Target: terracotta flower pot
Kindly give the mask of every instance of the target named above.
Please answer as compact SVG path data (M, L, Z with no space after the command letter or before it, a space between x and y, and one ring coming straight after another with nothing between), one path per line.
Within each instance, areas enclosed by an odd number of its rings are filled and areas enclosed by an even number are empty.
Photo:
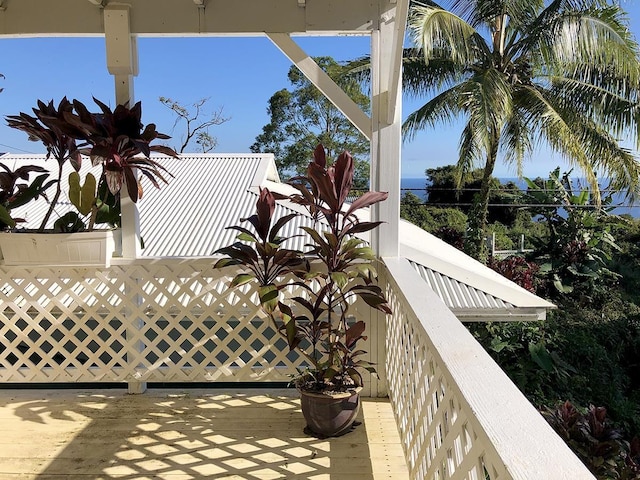
M300 390L302 411L307 424L308 428L315 433L325 437L337 437L349 432L359 412L360 408L359 392L362 388L358 388L342 393L320 393Z

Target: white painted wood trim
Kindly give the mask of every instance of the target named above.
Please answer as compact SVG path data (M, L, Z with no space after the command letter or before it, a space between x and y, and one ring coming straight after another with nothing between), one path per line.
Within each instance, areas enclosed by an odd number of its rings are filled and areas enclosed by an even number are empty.
M390 54L390 64L387 89L388 90L387 101L387 123L393 123L396 117L397 111L402 106L396 100L399 96L399 91L401 88L402 66L404 40L406 29L406 25L408 17L409 5L408 1L398 3L394 1L395 7L386 14L384 20L389 17L393 30L392 39L392 44Z
M307 2L305 8L300 8L296 0L207 0L205 8L201 8L190 0L121 0L131 7L131 30L133 34L159 37L171 35L180 36L227 36L234 35L257 36L266 31L288 32L330 35L345 33L356 35L368 35L383 0L327 0ZM56 36L99 36L103 34L101 8L94 2L83 0L13 0L4 2L5 10L1 10L0 35L17 37L27 35ZM98 5L113 6L116 0L104 0Z
M486 267L470 257L465 256L464 260L468 265L459 265L452 262L452 257L441 251L430 252L403 245L401 249L401 255L415 262L484 292L519 307L527 307L552 309L557 308L554 304L528 291ZM463 255L460 251L455 253ZM473 268L476 263L476 268Z
M104 19L105 41L107 56L107 66L110 73L114 76L115 96L116 105L125 104L132 106L135 101L133 76L138 74L137 43L131 33L129 9L128 5L110 5L104 8ZM137 206L129 197L124 185L121 194L122 257L135 260L140 254L140 236L139 213Z
M398 106L392 123L387 122L388 92L384 87L389 83L391 46L392 42L393 26L382 23L380 31L374 31L371 38L372 88L372 120L373 132L371 144L371 186L373 190L388 192L388 199L371 207L371 217L373 221L384 221L382 225L372 232L372 245L378 256L399 256L400 202L401 138L401 112L402 98L399 90L395 100Z
M288 34L284 33L268 33L266 34L277 47L298 67L308 80L312 82L346 117L367 139L371 139L371 120L369 116L361 110L359 106L323 71L312 58L302 50Z

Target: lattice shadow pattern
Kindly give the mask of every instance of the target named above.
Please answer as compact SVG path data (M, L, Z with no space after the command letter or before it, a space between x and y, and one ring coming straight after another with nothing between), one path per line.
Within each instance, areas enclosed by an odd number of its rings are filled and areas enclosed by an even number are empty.
M387 478L407 479L406 467L395 433L387 438L377 426L387 420L374 413L378 404L370 399L358 418L365 423L344 437L322 440L303 434L304 423L296 395L278 391L206 392L198 391L174 392L150 390L147 394L133 396L111 391L95 391L91 393L60 391L45 394L27 391L15 392L10 398L0 395L0 411L5 427L15 426L13 438L0 442L0 478L27 478L50 479L56 478L151 479L225 479L238 478L267 480L300 478L318 480L355 478L362 479ZM368 418L372 418L372 432L367 431Z

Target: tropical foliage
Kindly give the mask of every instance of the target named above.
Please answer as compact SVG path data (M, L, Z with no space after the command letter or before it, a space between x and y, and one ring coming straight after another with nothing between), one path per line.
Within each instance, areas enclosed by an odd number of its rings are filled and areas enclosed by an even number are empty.
M529 189L523 197L523 202L533 206L528 208L533 216L538 215L541 223L546 225L548 234L545 239L539 242L531 256L540 266L541 273L545 274L549 287L547 291L552 297L555 291L562 293L570 293L578 286L582 295L600 294L620 277L607 267L612 258L612 254L620 249L611 232L614 226L623 221L618 216L608 214L611 208L599 208L593 200L587 187L573 185L569 172L561 175L559 167L551 172L548 180L533 180L525 178ZM608 193L604 203L611 204L611 197Z
M618 138L626 138L638 146L640 70L637 45L630 32L623 11L617 6L598 0L544 2L540 0L528 1L452 0L447 11L431 1L415 1L410 18L410 31L418 48L406 49L403 69L404 91L419 95L430 95L428 101L405 120L404 131L409 138L419 130L462 117L465 122L461 136L458 164L458 182L475 164L484 168L481 186L470 221L467 249L474 256L484 258L483 242L491 184L490 177L499 159L513 166L521 174L523 162L541 140L583 172L591 187L595 202L599 201L597 176L610 178L614 187L636 192L640 184L640 165L629 150L619 144Z
M44 230L61 196L61 178L64 164L69 161L74 170L69 177L69 198L79 211L65 214L55 221L55 229L64 232L83 230L86 226L80 215L90 215L88 228L92 229L95 223L118 224L120 215L120 192L123 185L132 201L136 202L144 193L137 174L140 173L158 187L160 182L166 183L165 176L169 175L161 164L150 157L151 151L177 157L175 150L162 145L150 145L154 140L171 138L157 131L154 124L148 124L144 129L141 121L142 109L140 101L131 108L127 105L119 105L112 111L106 104L94 99L100 109L100 113L91 113L83 103L77 100L69 101L64 97L56 108L53 102L46 103L39 101L33 110L34 116L24 113L7 117L8 126L28 133L30 140L41 142L47 150L46 160L52 157L57 161L57 179L45 184L42 176L37 177L29 187L15 183L18 177L26 181L28 172L35 171L33 166L15 172L5 171L3 189L7 198L4 204L5 209L16 208L16 193L22 198L28 193L38 196L52 185L56 184L56 190L39 230ZM89 156L93 166L102 165L102 171L98 180L89 172L82 183L79 172L83 155ZM12 193L12 188L18 190Z
M640 452L640 440L637 436L629 444L623 441L622 431L614 426L608 417L606 408L590 405L584 412L576 408L571 402L567 401L554 408L548 408L542 413L556 431L572 448L595 475L602 479L636 479L640 474L640 470L637 460L637 456Z
M80 170L82 157L76 141L81 135L81 131L72 126L65 123L65 116L73 112L73 104L64 97L56 108L53 102L45 103L39 100L37 104L37 108L33 108L34 116L21 112L18 116L7 116L7 124L11 127L26 132L31 141L40 141L46 149L46 159L53 158L57 163L58 168L55 193L39 229L43 231L48 222L55 207L58 203L61 193L61 178L64 165L68 160L76 171Z
M268 152L274 154L280 174L285 178L298 174L304 174L314 148L319 143L324 145L329 158L337 158L340 152L347 151L353 156L355 163L354 188L362 189L368 187L369 169L368 163L369 147L368 141L344 116L300 71L297 67L292 66L288 73L288 78L293 88L279 90L269 100L268 112L270 116L270 122L264 126L251 148L252 152ZM344 75L348 68L329 57L315 57L315 61L350 97L364 112L369 110L369 97L363 93L358 82Z
M41 196L46 198L46 190L56 182L48 179L50 173L45 169L39 166L31 165L23 166L13 170L4 164L0 163L0 202L0 231L14 228L18 222L24 221L24 219L18 218L14 218L11 214L11 210L26 204L31 201L35 200ZM29 178L32 173L39 174L29 182Z

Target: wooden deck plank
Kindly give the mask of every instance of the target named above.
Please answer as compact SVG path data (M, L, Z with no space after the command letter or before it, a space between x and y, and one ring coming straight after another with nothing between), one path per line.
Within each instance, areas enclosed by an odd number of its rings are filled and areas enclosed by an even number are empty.
M0 440L0 480L95 479L169 479L174 480L208 478L223 479L287 479L334 480L409 479L391 408L386 399L364 399L359 419L363 424L341 438L319 439L303 434L304 423L294 390L242 390L221 392L217 390L153 390L133 397L119 390L0 390L0 428L6 433Z

